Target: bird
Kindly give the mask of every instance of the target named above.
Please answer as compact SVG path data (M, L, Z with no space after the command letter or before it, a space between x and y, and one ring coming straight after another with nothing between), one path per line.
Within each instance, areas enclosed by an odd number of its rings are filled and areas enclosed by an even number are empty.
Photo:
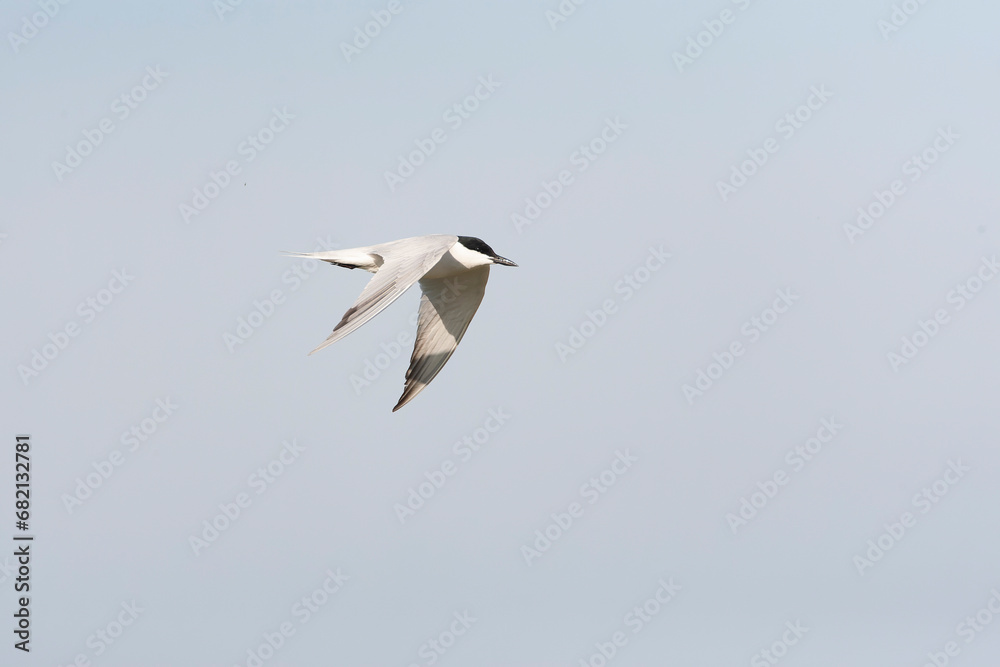
M391 412L396 412L412 400L433 380L453 354L483 299L491 265L518 267L515 262L500 256L485 242L477 237L436 234L409 238L364 247L307 253L289 252L289 256L314 259L349 269L360 268L375 274L324 342L309 353L311 355L352 333L379 313L418 281L422 292L419 309L417 333L409 367L406 372L403 393Z

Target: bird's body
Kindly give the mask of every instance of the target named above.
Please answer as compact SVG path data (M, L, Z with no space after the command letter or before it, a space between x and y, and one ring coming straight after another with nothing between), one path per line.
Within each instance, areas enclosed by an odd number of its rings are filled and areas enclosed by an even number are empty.
M495 254L490 247L478 238L447 235L431 235L404 239L366 247L310 253L290 253L296 256L312 258L347 268L360 268L376 274L362 292L355 304L348 310L327 339L309 354L322 349L354 331L380 312L416 282L420 283L422 292L416 340L403 394L393 411L397 410L415 397L436 376L455 350L483 298L491 264L517 265Z

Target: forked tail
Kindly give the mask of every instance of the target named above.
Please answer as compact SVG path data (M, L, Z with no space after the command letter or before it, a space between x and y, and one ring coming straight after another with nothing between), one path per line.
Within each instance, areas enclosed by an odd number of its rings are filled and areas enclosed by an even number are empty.
M282 251L287 256L314 259L323 261L338 266L351 269L360 268L375 273L383 262L379 255L367 252L362 249L346 249L344 250L331 250L309 253Z

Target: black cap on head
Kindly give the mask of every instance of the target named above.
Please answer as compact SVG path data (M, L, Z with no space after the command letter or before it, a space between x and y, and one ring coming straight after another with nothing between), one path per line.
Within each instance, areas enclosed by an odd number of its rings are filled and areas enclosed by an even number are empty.
M495 252L490 246L480 239L476 237L462 236L458 236L459 242L468 249L476 251L491 257L497 256Z
M510 266L518 266L513 262L505 258L498 256L490 246L480 239L476 237L462 236L458 236L458 242L468 249L478 252L494 260L495 263Z

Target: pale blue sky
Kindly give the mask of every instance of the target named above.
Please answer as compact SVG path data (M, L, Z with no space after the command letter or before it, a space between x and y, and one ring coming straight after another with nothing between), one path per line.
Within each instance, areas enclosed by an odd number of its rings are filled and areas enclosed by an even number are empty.
M987 605L998 577L997 330L1000 281L991 281L998 231L995 29L1000 10L984 3L928 3L887 37L878 27L893 14L893 2L586 2L553 31L546 16L559 2L410 2L348 63L339 47L390 3L243 2L220 19L211 2L69 2L25 43L13 39L41 6L18 0L1 8L0 179L6 214L0 219L5 375L0 382L5 437L33 435L33 651L18 664L68 665L79 655L97 665L239 665L286 621L294 630L264 665L438 665L579 665L622 631L614 665L752 665L797 622L808 629L780 661L789 666L921 664L955 640L954 665L988 664L1000 651L996 623L966 641L957 626ZM403 331L412 342L415 290L351 336L312 356L369 276L283 257L279 251L361 246L433 232L479 236L520 268L494 268L485 300L455 356L427 390L394 415L410 349L379 360ZM445 138L405 182L390 192L384 173L440 127ZM898 179L906 185L887 212L852 243L844 228ZM908 363L894 370L888 358L942 308L949 318ZM511 222L564 169L573 180L527 228ZM679 71L674 56L727 9L731 20L693 62ZM527 563L522 550L576 502L577 516L545 553ZM907 511L914 523L870 569L856 560ZM394 507L445 467L454 473L403 523ZM240 516L197 555L190 538L241 497ZM768 160L723 202L717 184L767 144ZM657 596L662 580L681 589L637 633L631 610ZM144 611L99 656L97 636L133 601ZM482 78L499 84L457 128L444 114L477 90ZM230 179L198 216L181 213L230 161ZM728 519L760 488L777 491L735 534ZM600 136L609 120L620 129L604 152L581 171L580 148ZM844 425L812 460L796 463L825 420ZM87 498L66 508L79 482L96 481L112 455L121 464ZM240 345L225 342L265 299L266 320ZM793 134L776 125L817 91L825 92ZM83 140L99 144L69 174L52 166ZM573 355L559 354L575 329L594 333ZM916 181L906 163L926 150L934 160ZM426 643L454 630L464 631L442 655ZM701 370L716 377L702 395L687 400ZM297 604L315 591L327 603L306 615ZM960 284L979 291L961 306L949 294ZM914 498L942 478L940 503ZM367 362L388 366L358 391ZM10 577L0 568L6 610L14 609ZM11 483L11 456L3 456L0 477Z

